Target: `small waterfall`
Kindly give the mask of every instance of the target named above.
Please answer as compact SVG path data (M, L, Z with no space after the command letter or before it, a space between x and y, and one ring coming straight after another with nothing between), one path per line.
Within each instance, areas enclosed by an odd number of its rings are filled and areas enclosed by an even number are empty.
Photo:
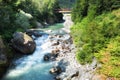
M35 52L31 55L25 56L15 61L14 64L17 66L13 69L10 69L6 75L3 80L54 80L52 75L50 73L49 75L49 70L54 64L54 62L45 62L43 61L43 57L46 53L50 53L51 52L51 48L50 47L51 43L47 41L49 39L47 34L44 34L44 35L40 37L35 40L37 47L36 45L36 49Z

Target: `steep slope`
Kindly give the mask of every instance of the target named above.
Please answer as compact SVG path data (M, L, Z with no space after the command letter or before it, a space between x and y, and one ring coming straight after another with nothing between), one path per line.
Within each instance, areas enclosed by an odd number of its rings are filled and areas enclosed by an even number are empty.
M92 0L85 1L81 0L77 0L78 2L78 3L73 10L72 17L74 18L72 18L74 22L75 23L71 29L71 34L73 38L74 44L76 45L77 51L77 55L76 56L78 60L81 64L91 63L94 57L97 58L98 61L101 66L97 71L97 72L102 78L101 80L111 79L120 80L120 58L119 60L120 54L120 47L119 43L120 39L120 5L115 4L120 2L116 0L106 1L108 0L106 0L104 4L102 3L101 2L101 1L104 2L103 0L99 0L92 2ZM99 4L99 8L98 6Z

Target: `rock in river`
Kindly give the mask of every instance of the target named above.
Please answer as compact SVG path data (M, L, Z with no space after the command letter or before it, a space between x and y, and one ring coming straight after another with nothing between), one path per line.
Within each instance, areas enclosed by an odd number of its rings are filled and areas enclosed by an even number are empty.
M26 29L26 34L30 36L34 35L36 37L40 37L44 34L45 34L42 30L38 30L28 29L27 31Z
M54 67L50 69L50 73L53 74L60 74L62 72L61 67L57 66L58 67Z
M36 45L32 38L26 34L21 32L17 32L13 34L13 39L11 41L14 48L19 51L25 54L29 54L33 52L35 50L36 46Z

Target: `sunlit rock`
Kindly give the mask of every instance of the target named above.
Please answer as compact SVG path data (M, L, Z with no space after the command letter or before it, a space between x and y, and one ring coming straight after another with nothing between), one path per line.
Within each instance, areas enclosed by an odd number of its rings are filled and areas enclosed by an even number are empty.
M13 39L11 41L14 48L19 51L25 54L27 54L31 53L35 50L36 46L36 45L32 38L26 34L21 32L17 32L13 34Z

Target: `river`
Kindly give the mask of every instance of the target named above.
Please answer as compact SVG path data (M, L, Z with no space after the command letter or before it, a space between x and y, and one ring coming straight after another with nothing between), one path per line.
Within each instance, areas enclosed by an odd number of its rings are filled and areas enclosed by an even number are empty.
M49 62L47 62L43 61L43 59L44 55L51 52L51 49L49 45L52 43L48 42L49 36L48 34L44 34L40 37L38 37L35 39L36 45L36 49L34 53L30 55L24 56L14 61L13 60L13 64L16 66L14 68L12 67L9 69L7 73L2 80L54 80L54 76L49 73L49 71L53 66L55 63L55 61ZM54 26L49 26L51 27L46 29L48 30L53 29L59 29L63 27L63 24L57 24Z

